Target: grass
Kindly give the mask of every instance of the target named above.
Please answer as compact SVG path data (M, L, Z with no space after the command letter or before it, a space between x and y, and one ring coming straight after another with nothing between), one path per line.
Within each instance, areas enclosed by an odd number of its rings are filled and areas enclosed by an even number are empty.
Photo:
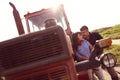
M108 48L103 51L105 52L109 52L113 54L117 57L117 62L120 63L120 45L113 45Z
M108 37L114 39L120 39L120 24L117 25L109 27L101 28L93 31L99 32L103 37L103 38L107 38Z

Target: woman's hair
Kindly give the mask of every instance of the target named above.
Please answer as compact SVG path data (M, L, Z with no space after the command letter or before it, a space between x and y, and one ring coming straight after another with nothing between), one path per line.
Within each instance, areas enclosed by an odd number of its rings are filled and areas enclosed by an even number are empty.
M74 51L77 51L78 43L78 34L82 34L79 32L75 32L77 33L73 33L72 38L72 46Z

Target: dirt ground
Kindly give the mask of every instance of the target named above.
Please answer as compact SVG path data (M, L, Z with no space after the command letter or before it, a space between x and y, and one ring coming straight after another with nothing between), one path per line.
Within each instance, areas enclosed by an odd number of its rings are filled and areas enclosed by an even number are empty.
M105 80L111 80L110 76L107 71L103 70L103 74L105 78ZM120 66L116 66L118 67L115 67L115 70L119 72L120 72ZM118 75L120 79L120 74L118 74Z
M116 39L118 40L112 40L112 44L119 44L120 46L120 39Z

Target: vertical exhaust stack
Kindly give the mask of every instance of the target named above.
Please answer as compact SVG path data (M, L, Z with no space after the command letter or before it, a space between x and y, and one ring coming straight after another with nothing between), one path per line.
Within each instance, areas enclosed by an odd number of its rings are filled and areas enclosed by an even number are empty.
M25 33L23 27L23 25L21 21L19 13L13 3L9 2L10 5L13 9L13 14L17 28L19 35L24 34Z

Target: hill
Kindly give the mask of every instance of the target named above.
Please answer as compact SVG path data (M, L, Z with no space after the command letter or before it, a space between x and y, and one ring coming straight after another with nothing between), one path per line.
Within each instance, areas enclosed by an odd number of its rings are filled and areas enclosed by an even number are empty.
M106 27L94 30L92 31L94 32L98 32L105 38L110 37L108 38L116 39L120 39L120 24L112 26L109 27Z

